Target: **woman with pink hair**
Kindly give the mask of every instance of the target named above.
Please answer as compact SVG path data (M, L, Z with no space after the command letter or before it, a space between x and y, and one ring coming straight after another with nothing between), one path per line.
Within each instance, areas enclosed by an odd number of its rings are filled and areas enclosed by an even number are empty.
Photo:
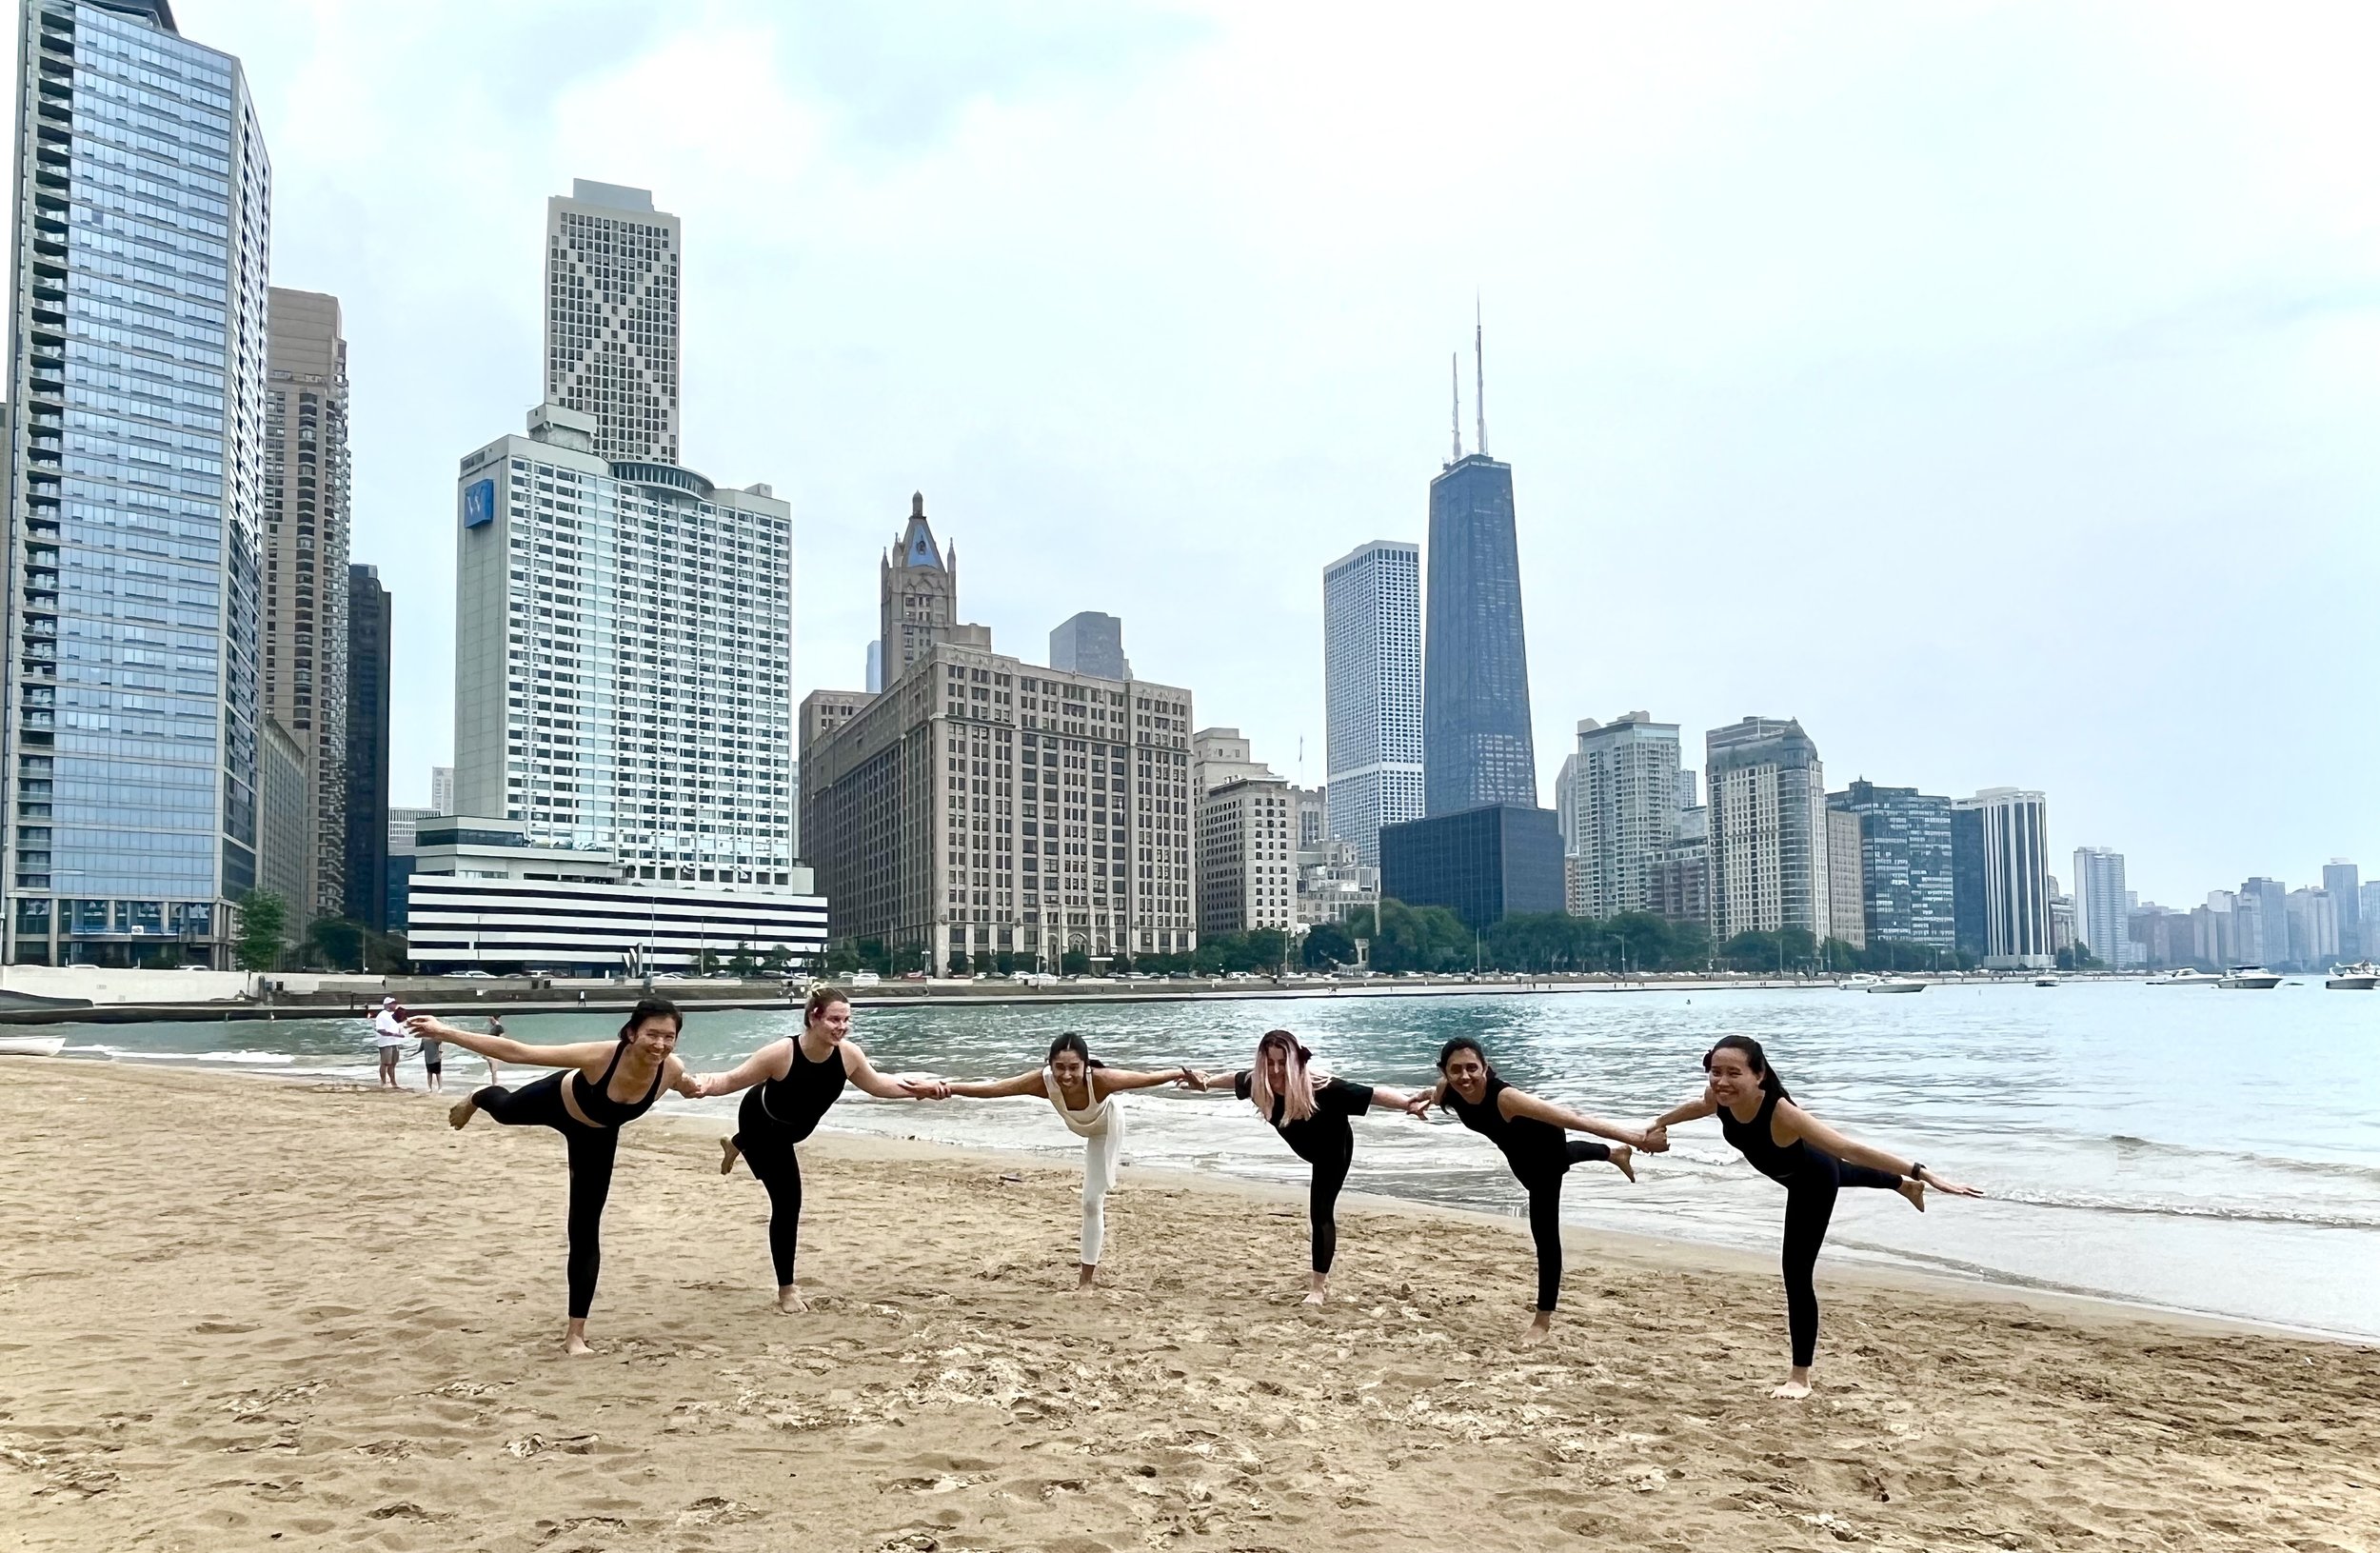
M1337 1243L1335 1205L1352 1165L1354 1140L1349 1119L1378 1105L1385 1108L1407 1108L1411 1098L1388 1087L1360 1085L1313 1070L1311 1053L1286 1029L1274 1029L1260 1039L1253 1066L1231 1073L1192 1073L1192 1087L1210 1089L1229 1084L1237 1097L1247 1100L1312 1168L1309 1201L1311 1234L1311 1275L1306 1305L1323 1304Z

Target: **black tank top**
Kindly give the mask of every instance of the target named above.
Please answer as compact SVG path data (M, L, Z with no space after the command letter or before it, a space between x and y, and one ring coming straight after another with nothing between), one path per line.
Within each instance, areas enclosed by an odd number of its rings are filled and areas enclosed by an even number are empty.
M628 1104L610 1099L608 1086L628 1043L624 1040L618 1043L601 1080L591 1086L580 1072L577 1076L577 1096L580 1109L589 1122L604 1127L618 1127L641 1116L654 1105L662 1089L667 1065L665 1058L658 1067L651 1087L641 1101Z
M1499 1095L1511 1086L1491 1071L1482 1100L1476 1105L1468 1102L1449 1085L1442 1091L1443 1098L1464 1126L1489 1139L1501 1150L1517 1177L1524 1182L1542 1175L1566 1173L1570 1164L1564 1129L1531 1117L1506 1117L1500 1110Z
M805 1057L798 1037L787 1037L791 1046L789 1072L784 1078L765 1080L759 1087L762 1111L799 1141L807 1138L843 1091L847 1079L843 1046L838 1043L823 1061L813 1062Z
M1804 1144L1798 1140L1788 1145L1779 1145L1773 1140L1773 1118L1779 1096L1773 1091L1765 1094L1757 1115L1750 1122L1737 1122L1729 1107L1720 1105L1717 1113L1725 1138L1760 1172L1780 1183L1790 1184L1808 1154Z

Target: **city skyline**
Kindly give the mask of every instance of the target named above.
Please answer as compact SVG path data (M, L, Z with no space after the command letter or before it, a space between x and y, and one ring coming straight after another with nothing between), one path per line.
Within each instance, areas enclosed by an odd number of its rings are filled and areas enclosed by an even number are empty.
M1865 17L1826 70L1835 108L1793 85L1845 41L1846 13L1821 12L1805 44L1755 32L1711 83L1676 92L1695 37L1681 21L1606 37L1612 114L1672 100L1651 149L1597 153L1576 174L1503 155L1516 126L1555 101L1547 76L1524 59L1467 135L1419 161L1384 110L1420 76L1419 40L1384 28L1375 81L1333 88L1361 130L1350 187L1287 220L1272 296L1185 300L1184 266L1235 265L1289 180L1225 190L1119 84L1180 107L1227 68L1293 71L1319 44L1299 20L1104 18L1061 40L993 20L830 81L885 38L726 6L697 34L671 19L590 17L560 54L526 47L550 30L533 9L486 19L506 71L446 57L441 11L335 16L185 1L184 32L243 58L277 163L275 283L342 297L358 387L357 540L400 601L395 802L420 803L449 722L452 569L420 527L450 499L451 458L534 402L544 199L579 177L648 188L687 228L687 464L783 473L803 575L844 576L882 548L882 514L920 486L978 548L971 614L1019 644L1084 607L1133 621L1136 668L1200 693L1269 750L1321 742L1318 567L1366 539L1423 537L1422 482L1443 453L1443 354L1468 332L1474 284L1502 320L1495 448L1516 465L1541 794L1579 715L1635 705L1696 729L1762 707L1800 718L1837 773L1955 794L2019 781L2055 799L2054 854L2087 843L2123 849L2143 897L2189 902L2219 880L2315 878L2328 857L2380 855L2356 783L2375 738L2330 707L2344 675L2290 675L2192 625L2287 608L2314 631L2316 662L2368 662L2374 628L2344 590L2380 556L2350 514L2373 500L2373 473L2343 431L2372 399L2369 357L2340 357L2374 266L2338 239L2368 224L2370 191L2332 176L2367 121L2318 124L2283 96L2273 70L2332 68L2286 19L2171 29L2161 76L2128 56L2141 27L2056 36L2057 70L2022 62L2048 24L2014 13L1984 31L2029 124L2020 135L1977 104L1912 157L1959 189L2025 189L2016 216L1982 217L1925 203L1882 244L1857 179L1813 189L1783 173L1856 127L1898 124L1977 34L1947 20ZM2198 706L2252 706L2286 735L2259 752L2257 802L2194 752L2168 696L2092 694L2064 665L2151 646ZM1327 229L1360 241L1451 158L1491 164L1478 210L1318 313ZM1773 589L1834 590L1835 565L1866 553L1903 585L1862 594L1873 634L1905 644L1847 672L1814 657L1759 650L1779 622ZM1180 202L1218 241L1154 261L1049 204L1051 191L1120 159L1153 154L1152 198ZM794 689L848 684L872 605L831 593L801 601ZM732 70L740 104L664 126L604 119L611 93L718 65ZM2099 197L2107 169L2146 156L2113 251L2024 247ZM1107 590L1041 572L1054 546L1113 543L1164 591ZM1722 253L1743 219L1783 220L1799 204L1786 272L1741 288ZM2195 126L2166 151L2089 117L2071 77ZM1081 324L1126 307L1146 316L1165 374L1118 371ZM1629 241L1597 245L1542 212L1591 188L1612 196ZM1046 226L1017 262L1082 251L1043 284L1004 259L958 276L1017 234L998 205ZM459 186L486 214L460 251L418 214ZM786 131L782 170L722 154L752 115ZM1661 584L1685 549L1719 543L1734 564L1690 590ZM1228 634L1174 601L1233 596ZM1715 175L1694 197L1657 195L1680 163ZM2261 566L2200 566L2252 530ZM2239 152L2209 169L2180 149L2218 133ZM901 229L898 253L825 232ZM1901 325L1914 343L1839 370ZM1764 128L1761 149L1722 149L1748 116ZM450 110L414 135L428 81ZM1955 324L1933 300L1984 285ZM987 323L982 299L1015 287L1016 305ZM2111 586L2075 623L2082 577ZM2260 90L2210 92L2218 66ZM1136 201L1114 229L1141 232L1152 215ZM1072 149L1036 171L1043 133ZM1235 129L1301 141L1300 123ZM1930 569L1961 580L1947 611Z

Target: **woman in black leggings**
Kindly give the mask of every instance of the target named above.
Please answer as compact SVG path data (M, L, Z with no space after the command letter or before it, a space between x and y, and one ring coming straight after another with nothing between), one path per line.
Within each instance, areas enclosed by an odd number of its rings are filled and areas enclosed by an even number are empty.
M1335 1205L1352 1165L1354 1140L1349 1119L1375 1106L1408 1108L1411 1098L1383 1086L1365 1086L1310 1071L1311 1054L1288 1030L1275 1029L1261 1037L1252 1067L1229 1073L1196 1072L1189 1075L1192 1088L1210 1089L1229 1084L1238 1098L1251 1101L1257 1110L1312 1169L1310 1189L1311 1271L1306 1305L1323 1304L1337 1244Z
M1641 1133L1554 1105L1508 1085L1487 1062L1478 1042L1458 1036L1443 1045L1437 1060L1442 1082L1414 1098L1411 1108L1418 1116L1434 1104L1452 1109L1462 1125L1495 1142L1528 1195L1530 1224L1537 1260L1537 1313L1521 1340L1532 1344L1546 1336L1558 1297L1562 1272L1559 1205L1563 1180L1573 1164L1608 1161L1634 1183L1633 1149L1645 1144ZM1614 1145L1568 1139L1567 1131L1589 1132L1613 1140Z
M665 1086L689 1097L699 1093L674 1052L683 1023L679 1009L665 999L647 998L638 1003L615 1041L543 1046L461 1029L426 1015L409 1020L413 1035L451 1043L496 1062L563 1069L515 1091L491 1084L458 1102L448 1110L451 1126L462 1129L479 1110L505 1125L544 1125L563 1134L569 1163L566 1352L576 1356L590 1353L584 1332L600 1270L602 1217L607 1197L621 1126L648 1111Z
M1720 1039L1701 1060L1709 1080L1702 1097L1669 1110L1646 1128L1646 1148L1656 1153L1667 1148L1666 1128L1674 1123L1717 1114L1725 1138L1758 1170L1788 1188L1782 1261L1792 1347L1792 1371L1771 1395L1787 1400L1808 1397L1818 1327L1818 1306L1813 1274L1840 1186L1894 1189L1923 1212L1927 1186L1956 1196L1982 1197L1982 1192L1846 1137L1796 1105L1769 1065L1758 1041L1735 1034Z
M796 1282L795 1269L803 1185L795 1145L809 1137L848 1082L870 1094L888 1099L923 1099L922 1090L877 1073L857 1043L848 1039L852 1012L846 992L824 986L810 992L801 1033L770 1043L731 1071L697 1080L697 1093L708 1097L746 1092L739 1112L737 1134L723 1141L722 1176L731 1173L740 1156L767 1189L770 1200L769 1242L782 1312L804 1310Z

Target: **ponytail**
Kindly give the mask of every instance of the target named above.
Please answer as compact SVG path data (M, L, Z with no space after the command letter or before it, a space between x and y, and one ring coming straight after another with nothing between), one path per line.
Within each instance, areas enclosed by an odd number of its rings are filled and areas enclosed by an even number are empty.
M1307 1120L1318 1114L1314 1103L1315 1076L1309 1068L1313 1055L1285 1028L1268 1031L1259 1042L1250 1074L1250 1098L1259 1114L1269 1122L1273 1119L1274 1093L1267 1077L1264 1059L1268 1050L1277 1047L1284 1048L1286 1057L1281 1116L1282 1124Z

